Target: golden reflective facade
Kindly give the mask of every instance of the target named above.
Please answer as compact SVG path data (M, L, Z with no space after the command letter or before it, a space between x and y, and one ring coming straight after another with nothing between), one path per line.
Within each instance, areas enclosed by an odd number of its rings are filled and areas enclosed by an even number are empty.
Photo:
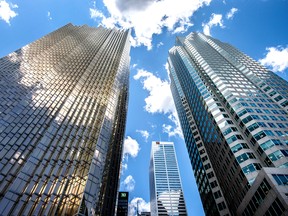
M86 26L75 26L69 24L0 59L0 215L114 215L118 185L126 118L128 98L129 70L130 57L129 31L108 30L101 27L93 28Z

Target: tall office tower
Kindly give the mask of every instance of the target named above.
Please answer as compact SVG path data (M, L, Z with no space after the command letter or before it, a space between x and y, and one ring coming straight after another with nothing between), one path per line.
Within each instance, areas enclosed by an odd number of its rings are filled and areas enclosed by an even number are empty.
M107 30L101 27L93 28L86 26L75 26L69 24L36 41L0 59L0 189L0 215L114 215L116 201L127 108L128 93L129 55L130 45L128 41L129 31Z
M173 142L157 142L153 141L152 144L149 175L150 181L150 200L151 216L181 215L187 215L182 188L178 165Z
M230 45L199 33L192 33L184 38L177 38L175 46L170 49L168 61L171 80L171 89L179 117L185 141L206 215L275 215L288 214L288 190L287 186L288 178L288 138L288 118L287 114L288 104L288 83L282 79Z

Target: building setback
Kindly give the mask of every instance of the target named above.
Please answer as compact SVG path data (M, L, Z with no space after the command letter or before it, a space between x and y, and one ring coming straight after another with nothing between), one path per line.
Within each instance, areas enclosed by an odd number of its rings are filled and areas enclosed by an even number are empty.
M187 215L182 188L178 165L173 142L157 142L153 141L152 144L149 175L150 181L150 207L152 216L171 215Z
M128 82L130 57L129 31L108 30L101 27L93 28L86 26L75 26L69 24L0 59L0 189L0 215L114 215L115 209L126 117L128 96Z
M275 215L287 214L288 204L288 174L287 170L288 164L288 118L287 114L288 106L288 86L287 82L262 66L257 62L228 44L199 33L192 33L184 38L177 37L175 46L170 49L168 61L171 80L171 89L177 110L186 144L201 198L206 215Z

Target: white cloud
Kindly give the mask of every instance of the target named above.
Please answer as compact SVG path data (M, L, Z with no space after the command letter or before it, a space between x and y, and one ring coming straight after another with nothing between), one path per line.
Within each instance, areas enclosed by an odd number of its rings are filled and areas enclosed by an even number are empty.
M128 168L128 161L129 155L134 158L137 157L138 153L139 153L140 149L139 143L134 139L133 139L129 136L128 135L126 139L125 137L124 144L123 153L122 162L121 175L125 174L124 173Z
M163 42L159 42L157 45L157 48L159 48L159 47L164 45L164 43Z
M130 67L135 68L137 67L137 64L134 64Z
M98 18L102 19L102 18L106 17L101 12L94 8L90 8L89 10L90 14L90 18L94 19L95 20Z
M149 96L145 99L146 104L145 106L145 110L150 113L162 113L166 114L174 111L176 109L175 108L172 97L169 84L167 80L162 80L150 72L147 71L142 69L139 69L136 75L135 74L133 78L136 80L142 78L143 88L149 92Z
M125 173L123 172L126 171L128 168L128 163L127 162L123 160L122 163L122 165L121 174Z
M233 18L235 14L238 10L237 8L233 8L226 14L226 18L229 19L233 19Z
M125 180L121 182L121 186L123 187L125 191L129 191L130 192L134 190L135 186L135 181L133 177L133 176L130 175L126 177Z
M48 20L52 20L51 14L49 10L47 14Z
M128 215L131 216L137 215L136 213L138 207L138 213L141 214L141 212L150 212L150 202L146 202L143 198L137 197L132 199L129 205L129 211Z
M167 124L163 124L162 127L163 132L168 134L169 137L173 136L177 136L177 135L182 138L183 138L183 136L179 120L176 110L174 113L170 114L168 118L175 124L175 127L174 127L171 125Z
M169 125L163 125L163 132L168 133L169 136L173 136L178 135L182 136L181 130L173 99L170 88L170 83L166 80L162 80L158 77L153 74L152 73L142 69L139 69L137 73L133 78L137 80L141 79L143 85L143 89L147 90L149 92L149 96L145 98L145 110L150 113L156 113L167 114L169 119L174 123L176 127Z
M265 49L268 51L268 52L264 58L259 60L259 61L262 65L267 67L274 72L282 72L286 69L288 68L288 47L284 48L280 46L276 47L270 47Z
M153 35L162 33L163 27L167 27L168 31L175 33L187 31L187 28L192 25L190 18L193 14L196 11L202 6L210 4L211 0L170 0L144 0L146 1L138 0L102 0L110 15L108 16L103 16L103 14L95 13L95 16L101 18L101 24L108 28L118 27L126 29L130 28L134 28L135 36L131 40L131 46L139 46L143 45L147 47L148 50L152 48L152 39ZM91 16L91 11L96 9L90 9L90 14Z
M130 155L130 156L135 158L138 154L138 153L140 150L140 148L138 142L134 139L133 139L129 136L128 135L126 139L125 137L124 144L124 148L123 153L124 157L128 155Z
M18 14L14 11L11 9L18 8L18 5L10 3L8 3L4 0L3 0L1 1L0 2L0 19L4 20L4 21L10 25L10 19L11 19L17 16Z
M144 130L136 130L136 132L139 132L142 136L143 138L144 136L146 143L149 136L150 135L148 131Z
M202 23L203 29L204 34L210 36L211 36L210 31L211 28L215 26L219 26L223 28L224 27L223 23L222 16L221 14L215 14L213 13L210 18L209 22L207 23Z
M167 61L164 65L163 65L167 73L167 75L169 79L169 81L171 81L170 78L169 65Z

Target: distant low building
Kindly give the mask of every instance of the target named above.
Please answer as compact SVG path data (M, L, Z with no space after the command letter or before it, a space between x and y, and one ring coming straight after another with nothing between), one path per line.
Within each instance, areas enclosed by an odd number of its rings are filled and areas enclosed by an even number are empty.
M128 201L129 193L127 192L119 192L118 197L117 214L117 216L127 216L128 214Z

